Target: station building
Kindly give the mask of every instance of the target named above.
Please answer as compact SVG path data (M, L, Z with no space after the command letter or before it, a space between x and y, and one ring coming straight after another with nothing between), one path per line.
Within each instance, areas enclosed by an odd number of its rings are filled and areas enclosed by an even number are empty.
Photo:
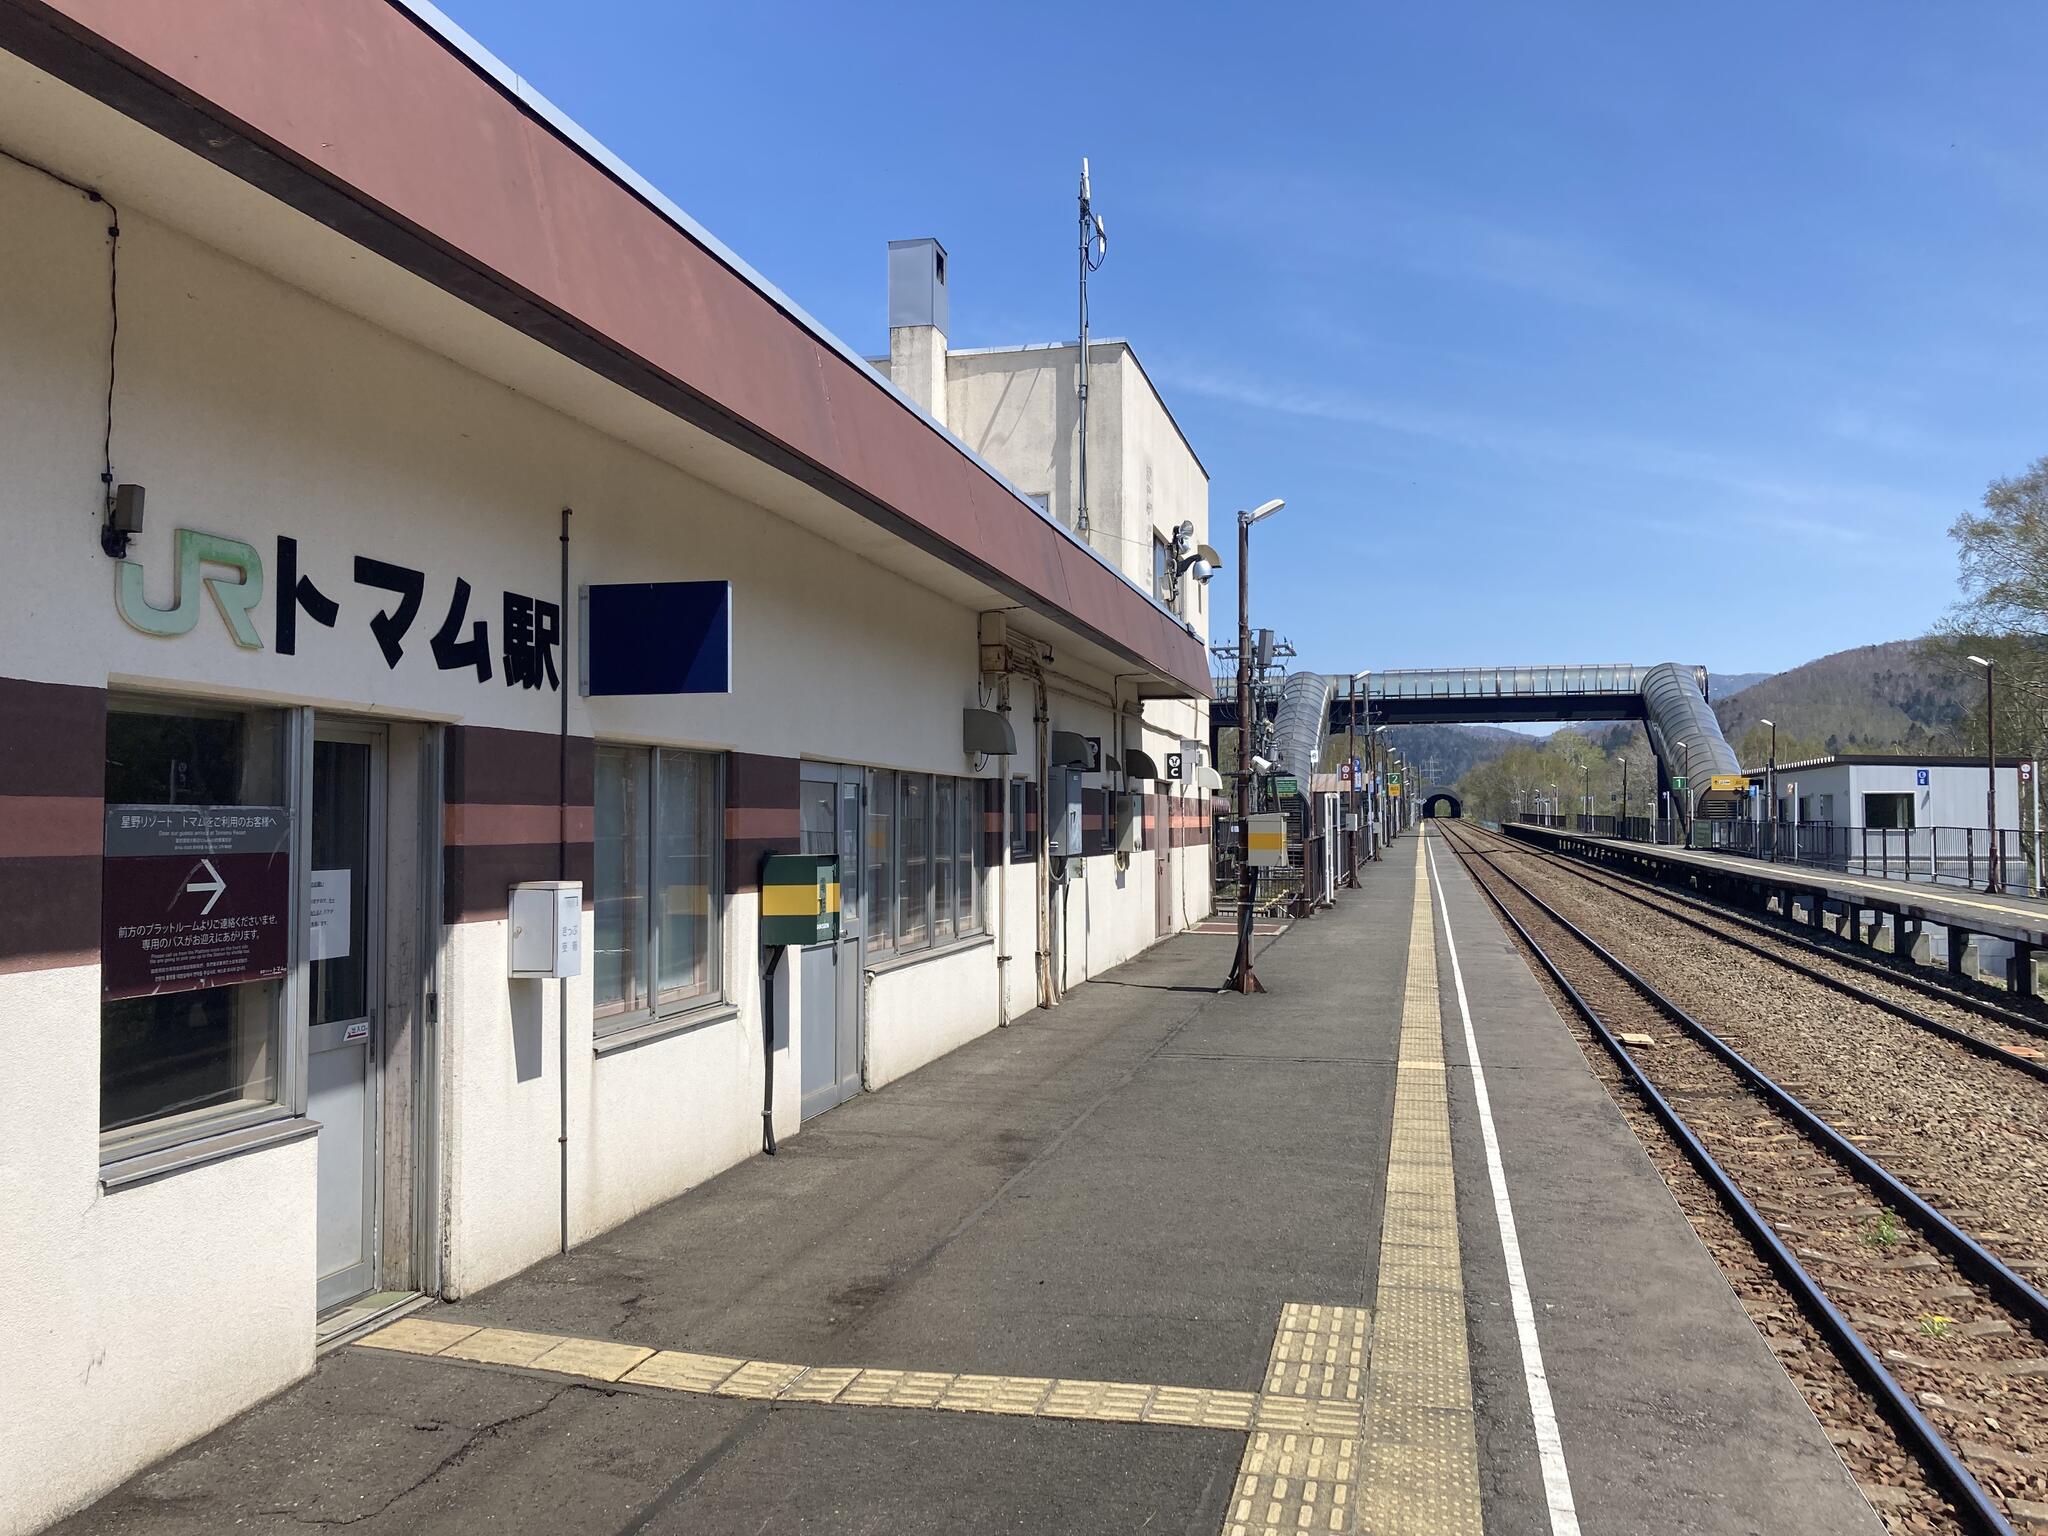
M1825 824L1856 830L1902 831L1937 828L1985 828L1988 771L1984 757L1836 754L1775 765L1777 818L1782 823ZM2021 759L1998 759L1995 792L2000 831L2016 832L2020 828ZM1746 770L1761 816L1772 789L1761 767Z
M850 1095L884 1085L1208 912L1207 601L1183 563L1207 538L1207 479L1125 347L1099 356L1100 521L1083 540L1066 511L1072 427L1047 379L1039 417L1011 419L990 374L1061 366L964 356L940 395L872 369L429 7L374 0L304 6L57 0L0 9L0 500L12 593L0 624L0 1017L13 1067L0 1078L1 1531L32 1530L309 1371L319 1339L420 1294L460 1297L693 1186ZM789 954L764 989L759 872L774 851L838 855L840 939ZM512 888L573 884L567 980L512 975Z

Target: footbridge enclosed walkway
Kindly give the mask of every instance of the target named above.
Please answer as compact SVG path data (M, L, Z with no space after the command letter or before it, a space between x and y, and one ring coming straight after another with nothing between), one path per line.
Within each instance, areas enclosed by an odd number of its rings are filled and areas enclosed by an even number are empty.
M494 1289L422 1311L327 1356L314 1376L67 1521L66 1533L280 1531L341 1524L366 1532L1405 1532L1877 1532L1875 1518L1464 871L1431 833L1400 839L1339 904L1267 941L1262 998L1217 992L1232 940L1192 933L894 1085L829 1112L793 1144Z
M1672 790L1679 815L1724 819L1735 811L1740 764L1709 704L1707 669L1668 663L1647 666L1620 664L1410 669L1347 674L1293 673L1264 689L1263 714L1272 717L1273 759L1289 772L1305 776L1317 769L1325 734L1403 724L1642 721L1658 764L1659 790ZM1235 687L1219 684L1210 724L1213 732L1236 725Z

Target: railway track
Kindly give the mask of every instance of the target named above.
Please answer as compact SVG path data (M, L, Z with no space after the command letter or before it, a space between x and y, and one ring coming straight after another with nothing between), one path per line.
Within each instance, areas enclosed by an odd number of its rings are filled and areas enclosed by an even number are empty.
M1889 962L1856 952L1846 942L1814 934L1783 919L1765 919L1690 893L1672 890L1637 877L1591 867L1577 859L1489 831L1483 836L1499 846L1488 851L1505 851L1561 869L1612 892L1724 934L1748 933L1780 948L1773 953L1802 954L1844 972L1856 972L1926 1002L1957 1011L1980 1023L1990 1021L2020 1044L2048 1042L2048 1017L2040 1009L2015 1006L1985 994L1991 989L1959 987L1895 961Z
M1777 958L1759 960L1713 928L1602 889L1566 867L1495 853L1496 860L1585 928L1767 1072L1786 1084L1929 1199L1942 1207L2016 1270L2048 1275L2048 1207L2038 1196L2048 1177L2048 1101L2038 1075L1955 1037L1995 1029L1951 1009L1951 1032L1929 1029L1856 986L1830 985ZM1476 847L1493 840L1461 831ZM2014 1042L2000 1047L2013 1055L2026 1047ZM1826 962L1801 953L1800 964Z
M2044 1529L2048 1508L2048 1299L1938 1208L1534 891L1468 837L1445 834L1447 843L1616 1068L1634 1105L1667 1134L1847 1373L1859 1383L1916 1467L1896 1467L1873 1451L1859 1481L1898 1530L1932 1530L1948 1519L1967 1530ZM1845 1453L1867 1432L1837 1393L1807 1393Z
M1722 941L1910 1025L2037 1080L2048 1082L2048 1023L2025 1014L1972 999L1859 956L1842 954L1769 924L1721 909L1703 900L1595 871L1571 858L1489 833L1486 853L1531 861ZM1939 1013L1906 1001L1900 992L1935 1006ZM1877 986L1850 979L1857 974L1873 977Z

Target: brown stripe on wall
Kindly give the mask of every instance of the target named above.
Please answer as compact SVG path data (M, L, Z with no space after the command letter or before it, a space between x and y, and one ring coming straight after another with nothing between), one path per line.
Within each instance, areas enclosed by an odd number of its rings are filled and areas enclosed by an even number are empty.
M106 692L102 689L0 678L0 795L21 796L102 797L105 783Z
M0 973L98 963L101 925L101 854L96 850L88 855L61 857L0 858L0 923Z
M977 791L981 821L981 855L983 866L988 867L1002 862L1004 854L1004 821L1007 784L1001 780L980 780Z
M769 853L795 853L801 847L800 794L801 766L799 759L737 752L727 755L726 788L726 888L729 894L757 891L762 860Z
M515 883L557 879L558 875L558 847L554 841L534 844L492 844L450 845L444 852L444 922L454 923L503 919L508 913L510 887ZM594 848L586 841L568 844L566 878L582 882L586 908L590 903Z
M447 845L532 844L555 841L564 836L570 843L590 843L594 834L594 811L590 805L572 805L566 808L566 817L554 803L536 805L448 804L444 811L444 838ZM566 821L566 834L559 830Z
M586 906L591 896L595 743L585 736L567 739L566 815L558 794L563 783L562 742L554 732L457 725L447 727L444 750L444 841L443 918L448 923L502 919L507 914L511 884L567 877L584 883ZM566 870L559 842L566 837Z
M556 733L457 725L446 728L444 794L448 804L557 805L561 782L560 741ZM573 736L568 740L566 801L572 806L589 806L593 799L595 744L590 738Z
M107 697L104 689L0 677L0 973L97 963L99 959Z
M98 796L14 795L0 794L0 857L13 858L99 856L104 844L104 801Z

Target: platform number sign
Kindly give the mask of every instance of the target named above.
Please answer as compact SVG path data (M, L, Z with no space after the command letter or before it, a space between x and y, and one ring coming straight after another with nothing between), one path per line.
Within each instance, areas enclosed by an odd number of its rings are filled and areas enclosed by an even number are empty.
M1930 773L1928 769L1923 768L1916 770L1916 786L1925 787L1930 784Z
M1184 780L1184 754L1180 752L1168 752L1163 754L1163 775L1166 780L1178 782Z

